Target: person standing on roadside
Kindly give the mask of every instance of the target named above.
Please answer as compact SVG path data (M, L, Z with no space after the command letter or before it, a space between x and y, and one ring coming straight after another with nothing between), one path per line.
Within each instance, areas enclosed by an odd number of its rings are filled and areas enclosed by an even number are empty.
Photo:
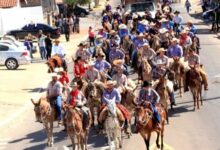
M69 20L65 19L64 22L64 26L63 24L64 30L64 32L67 43L68 42L70 38L70 24Z
M187 12L188 13L189 13L191 5L192 4L188 1L190 0L186 0L185 5Z
M93 28L90 26L88 32L89 36L89 40L90 46L95 46L95 36Z
M42 30L39 31L38 43L40 51L41 59L43 59L41 60L46 59L46 54L45 41L45 37L46 39L45 35L44 35Z
M46 56L47 60L50 58L51 58L52 44L52 42L50 34L49 33L45 39L45 42L47 54Z
M76 31L74 32L80 33L80 25L79 27L80 21L79 16L76 16L74 23L74 26Z

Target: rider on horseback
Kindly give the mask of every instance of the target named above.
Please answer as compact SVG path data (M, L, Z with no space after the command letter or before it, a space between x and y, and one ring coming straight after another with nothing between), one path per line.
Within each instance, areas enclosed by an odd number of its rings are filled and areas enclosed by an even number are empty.
M55 107L56 112L57 110L58 116L58 125L60 126L62 123L62 107L61 109L62 101L62 85L58 80L58 75L55 73L53 73L52 76L52 81L50 81L47 88L47 92L46 96L50 103L52 107Z
M79 112L81 117L82 117L83 123L83 129L86 129L88 127L89 123L89 109L84 105L88 102L87 101L83 94L79 89L78 91L78 84L75 82L73 82L71 86L72 86L72 89L67 99L67 103L68 103L70 107L75 107L78 112Z
M204 84L204 90L208 90L208 82L207 75L203 69L200 65L201 65L200 62L200 58L198 54L197 55L194 49L190 49L189 54L187 58L189 67L196 67L200 73L202 78L202 80ZM188 75L190 70L188 70L185 75L185 83L184 90L185 92L189 90L188 87L189 82L189 78Z
M156 108L156 104L159 103L160 97L157 92L153 89L152 88L152 83L148 82L149 81L144 81L143 86L142 84L142 88L139 93L138 100L138 105L141 105L146 107L146 102L150 102L152 111L153 111L153 114L155 123L155 127L160 130L161 126L160 128L160 116ZM137 130L138 132L138 127Z

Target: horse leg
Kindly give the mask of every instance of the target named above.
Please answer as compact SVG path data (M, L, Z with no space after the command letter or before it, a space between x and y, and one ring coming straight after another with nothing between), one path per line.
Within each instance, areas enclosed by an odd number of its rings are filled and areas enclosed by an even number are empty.
M150 141L151 133L148 133L146 138L145 134L142 132L140 132L140 133L144 140L147 150L150 150Z
M50 130L49 128L50 132L50 137L51 141L51 145L52 147L54 143L53 132L53 120L51 120L50 123Z
M50 148L51 144L50 146L50 140L49 131L48 122L47 124L44 120L43 122L45 129L45 131L47 135L48 141L47 140L47 144Z
M165 113L166 111L166 119L168 125L169 123L169 118L168 113L168 109L167 107Z
M107 132L106 130L108 141L109 149L112 150L111 138L111 134L109 129L107 129Z
M195 93L193 93L194 105L194 111L196 107L196 97Z
M160 136L160 132L157 132L157 136L156 143L158 150L160 147L159 140Z
M181 77L179 80L179 92L181 98L182 96L182 89L181 91L182 86Z
M161 150L163 150L164 146L163 140L164 136L164 129L165 123L163 121L162 125L161 134L160 132L161 136Z
M196 96L197 108L198 109L200 109L199 104L199 97L200 97L199 93L200 93L198 88Z
M202 93L202 89L200 87L200 92L199 92L201 104L202 107L203 104Z

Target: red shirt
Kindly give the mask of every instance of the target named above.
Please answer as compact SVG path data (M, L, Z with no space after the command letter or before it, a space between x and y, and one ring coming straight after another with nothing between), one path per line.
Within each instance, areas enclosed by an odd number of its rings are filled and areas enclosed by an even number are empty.
M85 63L75 63L74 66L74 73L75 77L82 77L85 73L87 69L87 67L85 67Z
M64 86L65 81L68 85L69 81L69 78L67 74L65 73L63 73L61 77L60 76L59 80Z
M95 35L93 30L90 30L88 31L89 37L93 37L94 39Z
M71 98L70 102L68 103L72 106L74 106L76 97L78 96L79 92L78 88L77 90L72 91L70 92Z

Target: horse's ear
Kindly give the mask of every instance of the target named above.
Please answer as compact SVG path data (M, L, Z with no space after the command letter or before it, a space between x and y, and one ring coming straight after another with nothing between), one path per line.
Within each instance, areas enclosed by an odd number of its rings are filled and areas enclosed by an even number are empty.
M40 98L37 104L38 105L42 104L41 103L41 98Z
M32 101L33 105L37 105L36 104L32 98L31 99L31 103Z

